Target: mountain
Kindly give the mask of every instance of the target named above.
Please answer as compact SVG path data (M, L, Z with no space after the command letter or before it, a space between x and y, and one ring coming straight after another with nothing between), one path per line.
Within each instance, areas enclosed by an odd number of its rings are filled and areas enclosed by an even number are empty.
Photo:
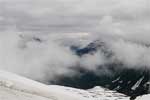
M54 85L46 85L29 79L19 76L15 74L0 70L0 100L129 100L129 97L126 96L117 92L108 90L101 87L96 87L92 89L87 90L77 89L69 87L60 86Z
M139 69L136 69L132 67L128 67L121 62L113 61L114 62L106 63L108 64L98 66L98 68L96 73L92 71L87 70L82 67L79 66L78 65L76 70L80 73L78 76L71 77L63 76L59 81L55 82L55 84L69 86L77 88L86 89L92 88L95 86L101 86L107 88L111 90L114 90L132 97L134 98L141 95L147 94L149 90L150 71L150 70L145 67L139 67ZM93 42L82 48L76 46L72 46L71 49L80 57L81 57L87 54L92 54L98 51L99 50L104 53L104 55L107 59L111 59L111 58L114 54L106 43L102 41L98 40ZM110 74L96 74L99 73L106 70L102 69L105 67L111 74L112 72L111 76ZM107 71L105 72L107 73Z

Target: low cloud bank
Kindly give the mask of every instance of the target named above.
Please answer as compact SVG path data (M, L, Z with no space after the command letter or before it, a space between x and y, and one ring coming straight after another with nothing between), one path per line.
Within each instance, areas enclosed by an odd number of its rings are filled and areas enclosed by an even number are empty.
M38 0L34 1L28 0L0 0L0 24L0 45L0 69L6 70L20 74L33 79L38 80L45 82L50 79L53 80L56 76L61 75L67 75L71 76L76 74L76 70L72 70L79 65L88 70L93 71L97 70L98 66L106 64L112 62L120 62L130 68L150 68L150 13L150 0L94 0L90 1L86 0L54 0ZM101 50L91 54L87 54L81 57L77 56L72 50L71 51L69 45L77 45L83 47L89 43L95 40L102 40L107 44L109 51L113 52L113 55L109 60ZM16 26L16 31L13 31L8 28ZM70 31L69 38L65 33ZM37 32L37 34L33 34Z
M78 40L79 38L72 38L71 40L66 38L67 37L59 37L59 35L54 38L54 36L50 35L42 35L29 33L29 34L17 31L4 31L0 33L0 69L1 69L13 72L42 82L47 83L51 80L56 80L56 77L68 75L70 77L78 74L77 70L74 70L79 67L80 67L90 71L94 72L99 75L104 74L103 71L108 73L105 74L110 74L109 72L109 68L104 66L107 66L107 64L114 63L121 63L125 66L129 68L136 68L134 69L143 68L150 68L150 49L149 45L124 39L125 38L119 38L115 39L110 37L101 39L102 38L98 39L103 42L104 42L104 47L102 50L101 48L94 52L86 54L80 57L74 52L70 49L70 45L75 45L78 43L78 47L79 46L83 47L91 41L91 37L87 37L86 44L85 41L77 42L73 42ZM109 57L108 58L104 52L105 50L113 54ZM100 71L96 70L101 66ZM83 40L86 38L81 38L79 39Z
M78 60L78 57L67 47L60 45L56 42L50 39L48 40L43 40L39 41L34 35L30 34L31 35L21 34L16 32L10 31L0 33L0 69L6 70L20 74L33 79L38 80L45 82L46 82L50 79L53 79L55 75L64 75L69 73L70 76L74 74L75 73L72 69L71 71L71 67L75 66Z

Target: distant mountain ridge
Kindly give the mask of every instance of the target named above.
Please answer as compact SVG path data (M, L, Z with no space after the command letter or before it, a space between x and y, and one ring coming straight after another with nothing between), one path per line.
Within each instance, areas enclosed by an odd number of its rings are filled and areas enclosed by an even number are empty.
M78 88L88 89L93 87L96 86L102 86L108 88L112 90L116 90L117 91L125 94L131 96L137 96L145 94L147 94L149 89L146 85L149 84L150 76L150 71L148 68L144 67L142 68L141 66L139 69L135 69L131 67L125 67L127 66L120 62L112 62L107 64L106 64L103 66L99 66L97 70L97 72L101 72L101 68L105 67L112 73L114 73L111 76L106 74L100 75L100 76L91 71L86 70L81 67L78 67L77 71L81 73L79 76L75 76L70 78L68 77L63 77L57 82L55 83L57 84L75 87ZM105 42L98 40L88 44L88 45L82 48L76 47L77 46L72 46L71 48L77 55L81 57L86 54L91 54L99 50L104 53L105 57L110 58L113 56L113 53L106 44Z

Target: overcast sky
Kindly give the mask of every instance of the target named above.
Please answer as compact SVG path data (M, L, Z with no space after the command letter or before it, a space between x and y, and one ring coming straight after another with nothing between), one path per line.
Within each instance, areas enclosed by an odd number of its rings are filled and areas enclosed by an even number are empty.
M119 34L123 34L124 32L129 33L137 32L137 28L139 29L138 32L148 31L149 32L150 31L149 27L150 21L150 1L148 0L0 0L0 29L6 29L11 27L14 26L21 30L29 30L41 32L91 32L95 33L97 32L101 33L101 32L105 31L104 28L100 28L103 26L109 24L110 27L115 28L115 33Z

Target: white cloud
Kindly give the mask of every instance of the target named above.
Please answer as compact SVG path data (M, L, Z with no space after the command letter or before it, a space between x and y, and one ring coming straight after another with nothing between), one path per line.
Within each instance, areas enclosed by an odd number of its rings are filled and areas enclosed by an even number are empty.
M84 32L90 34L91 39L95 38L97 39L101 38L110 45L110 49L115 53L114 59L122 62L130 67L137 66L150 66L150 56L149 47L140 44L150 44L150 4L150 0L0 0L0 22L2 22L0 25L0 29L9 30L10 27L16 26L17 30L22 33L25 31L30 31L31 36L26 35L28 38L21 39L15 31L2 31L0 34L0 64L1 68L12 71L22 74L26 76L31 76L36 79L42 79L48 75L52 77L56 74L72 73L69 67L76 65L81 59L81 65L89 70L95 70L99 64L100 65L104 64L106 60L100 50L92 55L89 54L84 56L80 59L69 50L66 46L62 45L61 41L66 41L66 37L63 33L69 32L75 34ZM32 40L33 34L37 32L42 34L46 37L42 43L37 42ZM57 33L62 34L62 40L57 37L49 38L45 33ZM21 45L22 49L17 47ZM68 44L71 42L67 42Z
M4 31L0 33L0 68L4 70L7 70L13 72L32 78L36 80L47 81L54 78L57 75L64 75L68 73L72 74L73 76L74 72L75 71L71 70L71 67L75 66L78 60L78 57L70 51L71 50L67 47L60 45L56 42L52 40L49 40L50 38L41 42L39 42L33 39L33 38L37 36L35 34L25 35L25 37L20 37L19 33L15 31Z
M131 68L140 68L145 67L150 68L150 62L149 64L150 58L150 51L149 53L150 48L144 45L143 45L129 41L119 40L111 44L111 48L114 53L113 60L115 61L119 61Z
M104 66L102 65L106 64L107 61L105 57L103 52L99 51L98 51L95 53L87 54L81 57L80 63L83 68L84 66L84 68L89 70L92 71L96 71L99 66Z
M150 4L149 0L117 0L91 0L93 1L85 0L53 0L1 0L0 4L1 6L0 12L1 12L0 16L6 17L5 18L5 23L9 25L10 23L17 26L19 29L34 30L42 31L55 32L59 31L60 32L93 32L93 33L97 32L101 33L106 34L106 33L102 31L100 27L99 22L105 19L105 17L110 16L112 21L109 26L113 25L114 28L114 23L120 24L116 26L115 31L116 31L118 35L120 31L126 34L133 34L133 31L138 30L142 31L140 32L149 30L150 29L146 26L149 26L149 18ZM141 27L147 27L147 29L143 28Z

